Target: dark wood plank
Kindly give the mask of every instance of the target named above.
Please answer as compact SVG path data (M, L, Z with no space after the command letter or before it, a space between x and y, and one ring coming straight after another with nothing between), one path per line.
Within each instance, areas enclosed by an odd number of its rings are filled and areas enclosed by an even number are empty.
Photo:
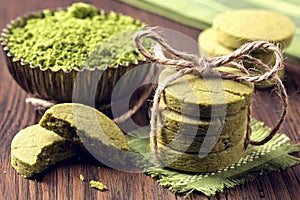
M37 122L41 115L23 101L29 96L14 82L7 69L2 52L0 58L0 136L0 192L0 199L123 199L164 199L169 200L184 199L184 195L176 195L158 185L155 180L141 173L127 173L105 167L91 162L86 163L76 159L66 161L46 171L39 181L25 179L18 175L10 165L10 143L14 135L21 129ZM300 181L300 165L279 172L275 172L261 176L254 181L245 184L232 189L228 189L223 193L209 198L200 193L196 192L190 195L186 199L261 199L292 199L299 199ZM151 26L161 26L181 32L196 40L200 30L183 25L162 17L140 10L117 1L105 0L90 0L85 2L94 3L97 7L130 15L147 23ZM286 84L290 98L290 105L287 120L280 131L290 136L295 143L299 143L300 137L300 105L300 80L300 66L286 62L287 71ZM1 29L11 20L23 14L45 8L64 7L68 6L72 1L48 0L44 1L36 0L9 0L0 0L0 25ZM276 101L275 93L268 90L258 92L255 96L254 114L256 118L265 121L268 126L274 125L281 105ZM90 188L88 183L90 179L100 180L108 186L108 191L100 192ZM88 181L83 182L79 179L80 174L84 175Z

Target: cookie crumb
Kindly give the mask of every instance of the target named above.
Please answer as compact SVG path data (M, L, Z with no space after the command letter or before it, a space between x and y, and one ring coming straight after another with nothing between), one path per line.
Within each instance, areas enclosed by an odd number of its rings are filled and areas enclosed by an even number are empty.
M90 186L93 188L95 188L101 191L107 190L107 187L102 183L98 181L92 180L90 182Z
M80 173L79 178L83 183L85 181L85 177L81 174Z

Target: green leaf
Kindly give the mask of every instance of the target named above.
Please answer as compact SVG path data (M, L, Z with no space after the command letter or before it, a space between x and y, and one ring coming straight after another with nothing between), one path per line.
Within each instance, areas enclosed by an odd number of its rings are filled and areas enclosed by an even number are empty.
M260 146L249 146L247 150L238 162L227 168L213 173L185 173L159 167L153 165L145 168L145 173L153 177L155 177L160 185L169 189L175 193L183 193L187 195L194 191L199 191L208 196L214 195L218 192L222 192L226 188L231 188L251 180L264 173L281 169L298 164L300 162L300 158L289 155L289 153L295 152L300 150L298 146L292 143L290 139L286 135L278 133L267 144ZM136 152L140 152L145 153L150 150L149 146L149 138L138 138L130 136L128 139L130 148ZM264 126L263 122L253 120L252 127L252 140L259 140L265 137L269 132L271 128ZM138 133L143 136L150 130L144 129L138 130L145 133ZM151 159L149 156L147 159Z

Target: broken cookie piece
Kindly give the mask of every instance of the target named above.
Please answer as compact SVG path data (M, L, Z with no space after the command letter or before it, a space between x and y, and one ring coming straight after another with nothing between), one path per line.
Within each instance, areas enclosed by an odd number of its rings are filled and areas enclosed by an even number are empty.
M45 129L38 125L34 125L26 128L17 133L13 139L11 145L11 164L19 174L26 178L30 178L36 174L40 173L46 169L50 166L55 164L60 161L64 160L73 156L77 154L80 150L79 146L73 142L64 138L49 130Z
M128 146L126 137L117 125L112 120L102 113L94 108L82 104L74 103L64 103L62 104L57 104L46 111L39 124L43 127L54 132L63 137L71 140L81 145L91 153L96 159L110 163L125 164L125 160L127 156Z

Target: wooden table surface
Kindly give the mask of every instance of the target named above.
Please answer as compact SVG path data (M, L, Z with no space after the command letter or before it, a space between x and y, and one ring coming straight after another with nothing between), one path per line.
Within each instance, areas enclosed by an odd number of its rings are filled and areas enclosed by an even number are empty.
M113 199L121 200L148 199L184 199L184 195L176 195L158 185L155 180L141 173L127 173L91 163L85 163L75 160L64 162L46 171L38 181L25 179L18 175L10 164L10 144L13 137L18 131L27 126L37 123L41 117L33 107L25 103L25 98L29 96L17 85L8 72L4 58L1 52L0 61L0 151L0 199L18 200L25 199ZM300 165L284 170L263 175L253 181L226 191L213 197L209 198L200 193L192 193L185 199L266 199L293 200L300 199ZM285 83L289 96L289 113L280 131L288 135L295 143L299 143L300 137L300 66L286 62L287 74ZM181 32L196 40L200 30L192 28L124 4L117 1L105 0L89 0L88 2L106 10L111 10L124 13L141 20L152 26L161 26ZM46 8L63 7L70 5L73 1L45 0L0 0L0 29L4 28L7 23L18 16L30 12ZM273 125L279 112L280 105L276 100L276 96L272 90L256 91L255 98L254 114L257 119L262 120L269 126ZM101 180L109 188L104 193L91 188L87 182L81 182L79 178L80 173L88 179Z

